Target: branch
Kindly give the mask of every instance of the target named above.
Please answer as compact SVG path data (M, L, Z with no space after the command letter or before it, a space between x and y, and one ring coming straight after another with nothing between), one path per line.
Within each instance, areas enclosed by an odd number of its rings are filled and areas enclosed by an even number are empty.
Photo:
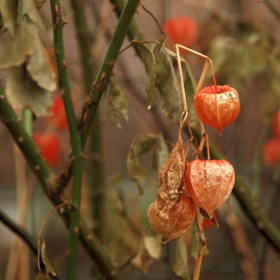
M36 257L37 253L37 244L36 239L35 239L22 227L17 224L5 213L0 209L0 222L1 220L3 224L7 226L7 228L24 240L26 244L30 247L31 251L35 254Z
M280 12L274 7L270 1L271 0L263 0L263 1L266 5L267 7L278 20L280 21Z
M0 118L2 122L9 130L18 146L24 155L30 167L40 183L44 191L50 200L54 205L58 205L64 202L57 196L53 195L53 192L49 192L55 184L55 175L41 156L36 144L34 140L30 137L22 126L16 114L4 94L3 89L0 85ZM102 275L103 275L110 280L118 280L122 279L118 271L114 266L110 258L106 249L85 225L80 225L79 234L82 242L85 248L89 253ZM63 216L65 223L69 227L70 214L67 211Z

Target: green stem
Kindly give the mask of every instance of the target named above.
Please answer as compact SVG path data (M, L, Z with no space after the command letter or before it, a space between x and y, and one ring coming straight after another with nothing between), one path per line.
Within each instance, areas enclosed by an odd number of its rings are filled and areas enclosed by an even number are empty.
M71 211L70 217L69 236L69 244L68 248L69 254L68 260L67 275L67 280L76 279L76 260L78 241L79 234L78 234L80 219L81 188L83 164L82 161L82 152L81 141L77 124L71 96L70 88L68 79L67 66L65 59L63 37L63 24L65 23L62 17L64 12L61 9L61 4L59 0L51 0L51 6L54 29L54 43L55 53L59 77L61 91L65 110L69 126L70 138L73 157L73 172L72 195L72 204L75 209Z
M266 5L268 9L273 13L271 14L275 14L274 15L280 22L280 13L272 4L270 0L263 0L263 1Z
M89 137L89 160L85 162L89 186L93 207L93 216L94 220L98 226L94 229L97 237L102 238L102 224L103 218L102 218L104 194L104 174L102 146L101 129L98 110L95 115ZM90 86L94 77L94 68L92 60L91 50L92 40L90 31L88 25L85 10L85 2L78 0L71 0L72 7L75 21L76 32L83 74L82 73L84 88L86 91Z
M56 179L55 175L42 157L35 142L28 134L21 124L21 121L18 117L10 104L5 97L2 86L0 84L0 120L10 132L16 143L24 155L27 162L40 183L44 191L52 203L56 206L63 203L59 196L56 196L53 191ZM80 226L79 233L81 241L88 252L96 264L96 266L101 273L106 279L113 280L121 280L122 278L118 271L113 264L106 249L87 227L82 223ZM67 226L69 227L70 216L69 211L65 211L63 218Z
M119 52L129 28L130 23L133 17L138 5L141 0L129 0L124 8L119 20L113 36L111 40L104 59L96 78L93 84L90 89L89 93L84 105L82 115L80 126L82 133L82 145L84 145L88 137L92 121L98 107L100 100L109 80Z

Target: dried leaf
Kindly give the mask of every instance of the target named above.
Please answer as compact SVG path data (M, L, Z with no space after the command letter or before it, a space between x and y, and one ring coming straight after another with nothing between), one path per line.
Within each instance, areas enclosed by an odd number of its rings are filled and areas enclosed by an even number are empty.
M47 115L49 110L52 105L52 97L51 93L45 90L38 86L36 82L32 80L27 71L24 65L20 66L11 68L8 74L6 82L6 91L7 97L14 108L21 108L27 107L31 109L36 116L42 116Z
M156 62L154 54L147 45L143 44L139 44L138 47L141 57L143 63L148 77L148 80L145 89L147 93L148 98L147 99L147 104L146 106L148 110L150 109L154 102L156 98L156 70Z
M148 273L150 267L153 262L153 259L150 257L145 248L143 239L142 237L140 244L139 252L137 254L131 261L132 264L136 267L141 270L145 273Z
M185 93L188 106L188 120L191 127L194 128L199 125L199 121L198 117L194 108L194 101L193 99L196 92L196 86L197 88L196 82L192 74L190 67L187 67L186 69L184 81Z
M173 265L173 270L175 274L183 279L187 280L191 279L190 276L188 266L188 260L186 246L185 242L183 237L181 236L180 238L176 240L176 252L175 259Z
M44 263L45 267L47 273L52 275L55 276L56 276L56 274L53 269L51 264L48 258L46 250L46 244L44 239L41 239L41 254L42 262Z
M159 176L160 170L163 165L165 160L166 160L169 155L169 149L165 141L162 136L162 134L159 134L155 147L152 162L152 169L153 173L156 178L156 182L160 181L159 180Z
M199 239L197 231L197 227L195 223L193 223L193 225L191 227L191 231L190 242L188 248L189 253L196 261L198 257L199 247ZM209 254L209 252L207 247L205 244L203 254L205 255Z
M22 19L19 24L17 32L15 37L11 40L2 54L0 58L0 68L7 68L13 66L18 66L24 63L29 55L30 55L35 51L36 45L36 26L28 20Z
M128 106L126 97L124 93L120 87L116 82L111 79L110 79L104 96L108 101L106 112L108 118L112 124L120 128L121 128L121 125L119 117L119 112L123 116L125 120L128 120Z
M160 174L160 185L159 194L161 198L165 201L165 205L161 211L160 215L164 217L165 215L167 218L169 209L174 205L179 198L183 191L185 166L185 152L182 138L181 133L181 128L180 130L178 140L175 146L171 152L169 156L165 161L161 169Z
M39 34L38 33L36 29L35 34L35 45L36 43L35 51L28 57L27 61L27 65L26 67L32 79L37 82L38 85L44 89L51 92L55 90L57 86L55 75L51 67L50 63L46 54L43 49L43 46L40 40Z
M0 3L1 6L0 7L1 14L3 21L5 27L10 31L13 36L15 36L18 19L18 4L19 0L1 0Z
M36 278L35 280L46 280L47 279L44 274L40 272Z
M157 83L163 95L164 104L163 102L162 112L175 123L179 125L180 121L181 115L183 111L183 107L182 100L180 94L178 81L173 68L172 61L170 57L166 52L164 47L162 47L156 56L157 68Z
M35 23L40 29L44 29L44 25L36 7L35 2L34 0L22 0L24 9L26 14L27 14L31 21Z
M135 137L130 147L127 158L127 170L128 174L132 181L138 183L141 187L140 183L150 179L150 175L148 171L141 167L139 163L139 157L143 154L150 150L156 142L157 138L156 136L152 134L147 134L149 135L139 135Z
M150 256L154 259L158 260L159 259L160 259L162 252L162 239L161 235L157 234L153 235L147 235L143 236L143 240L145 248Z
M177 54L169 49L167 48L165 48L166 51L168 55L172 58L177 60ZM188 65L188 64L184 57L180 56L180 61L186 65L187 67Z

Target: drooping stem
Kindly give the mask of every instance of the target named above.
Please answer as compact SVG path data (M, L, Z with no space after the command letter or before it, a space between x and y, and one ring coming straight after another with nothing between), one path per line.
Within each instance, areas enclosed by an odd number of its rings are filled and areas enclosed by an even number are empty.
M64 52L63 31L63 26L65 22L60 0L50 0L51 6L53 26L54 42L55 54L62 97L69 127L70 137L73 159L73 172L72 195L72 204L76 210L71 210L69 232L69 244L68 249L69 253L67 271L67 280L76 279L76 258L78 242L80 217L81 190L82 174L82 170L83 166L82 161L82 151L81 140L76 120L76 118L72 102L67 70L67 65Z

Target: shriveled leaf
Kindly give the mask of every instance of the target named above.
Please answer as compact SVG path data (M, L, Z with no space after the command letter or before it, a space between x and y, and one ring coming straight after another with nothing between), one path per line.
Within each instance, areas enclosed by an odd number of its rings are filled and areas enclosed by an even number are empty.
M145 89L147 93L148 98L147 99L147 106L146 104L147 109L150 109L154 102L156 98L156 75L157 77L156 70L156 62L154 54L148 46L144 44L139 44L138 47L141 57L142 60L148 77L148 80Z
M28 20L22 19L19 24L17 32L15 36L9 43L0 57L0 68L7 68L13 66L18 66L22 64L26 61L28 56L32 54L35 50L36 46L36 26Z
M3 21L5 27L10 31L13 36L15 36L18 18L18 4L19 0L1 0L0 3L1 7L0 5L1 14Z
M199 121L198 117L194 108L194 102L193 98L195 93L196 93L196 86L197 88L196 82L189 67L186 68L186 69L184 81L185 93L188 106L188 115L189 123L192 128L196 127L199 123Z
M35 5L38 10L42 8L42 7L46 2L48 0L35 0Z
M177 60L177 54L169 49L167 48L165 48L166 51L168 55L172 58ZM188 65L188 64L186 60L181 55L180 57L180 61L186 65L187 67Z
M159 259L160 259L162 252L162 239L161 235L157 234L153 235L147 235L143 236L143 240L145 248L150 256L154 259L158 260Z
M126 96L120 87L116 82L111 79L110 79L104 96L107 100L108 102L106 110L106 113L108 118L112 124L120 128L121 128L121 122L120 124L119 113L120 115L121 113L125 120L128 120L128 106Z
M47 115L49 110L52 105L52 97L51 93L45 90L38 86L36 82L32 80L27 71L24 64L21 66L11 68L8 74L6 82L6 91L7 97L14 108L19 108L21 109L27 107L31 109L36 116L42 116Z
M152 167L153 173L156 179L156 181L159 181L159 174L160 170L163 165L165 160L166 160L169 155L169 149L165 141L162 136L162 134L159 134L155 147L153 157L152 163Z
M153 262L153 260L149 255L145 248L143 239L141 239L139 251L135 257L131 260L131 262L135 267L139 269L145 273L148 273L150 267Z
M47 279L44 274L40 272L36 278L35 280L46 280Z
M199 246L199 238L198 236L196 223L193 223L191 229L190 243L189 244L188 249L190 256L191 256L196 260L198 258ZM206 255L209 253L207 246L205 244L203 254Z
M140 134L140 135L136 136L133 141L130 147L127 158L127 170L128 174L132 181L136 182L138 185L138 189L140 185L141 187L140 183L150 179L150 175L148 171L141 167L139 163L139 157L143 154L150 150L156 142L157 138L155 135L151 134L144 135Z
M188 260L186 247L185 242L183 237L181 236L180 238L176 240L176 252L175 259L173 265L173 270L175 274L183 279L187 280L191 279L190 276L188 268Z
M180 123L180 118L183 111L183 106L181 96L180 97L179 85L172 63L171 57L167 54L164 48L162 47L156 56L157 68L157 83L163 95L164 104L163 102L162 112L175 123L178 124Z
M33 22L41 29L44 29L44 25L36 7L35 2L34 0L22 0L23 4L23 5L25 12L31 20Z
M56 276L56 274L53 269L51 264L48 258L46 250L46 244L44 239L41 239L41 254L42 262L44 263L45 267L47 273L52 275L55 276Z
M39 37L37 30L36 31L35 40L36 48L35 46L35 50L29 57L28 55L26 67L30 75L34 81L36 81L39 86L44 89L48 91L54 91L56 88L56 82L55 75L51 67L48 59L46 54L43 49L43 46Z

